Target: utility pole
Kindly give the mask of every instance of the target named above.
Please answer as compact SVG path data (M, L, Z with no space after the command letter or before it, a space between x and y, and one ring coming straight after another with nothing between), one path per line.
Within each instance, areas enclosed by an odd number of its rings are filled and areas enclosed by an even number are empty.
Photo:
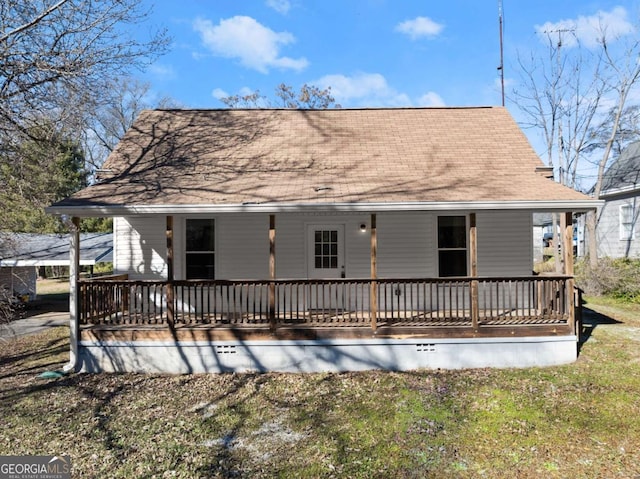
M503 43L503 11L502 0L498 0L499 26L499 32L500 54L500 63L498 67L501 77L501 92L502 106L505 107L505 98L504 75L504 66Z
M554 238L554 259L556 272L561 273L564 269L563 260L565 256L562 253L559 248L565 248L564 243L561 241L562 237L559 226L559 219L557 213L553 213L553 221L552 225ZM558 143L557 147L558 159L558 181L562 184L566 184L565 177L566 174L564 160L564 147L562 127L562 115L558 115L557 120L557 139ZM561 59L562 37L562 33L574 32L574 29L559 29L544 31L547 35L554 33L558 34L556 58L557 68L556 72L558 84L563 72ZM555 97L556 89L554 85L554 100L556 103L555 108L561 109L561 102Z
M564 144L562 130L562 115L560 115L557 126L558 128L558 154L559 176L559 182L564 185L566 184L566 177L567 171L565 167L564 154ZM557 68L557 74L559 79L563 70L561 60L561 49L563 45L562 40L562 33L575 32L575 29L556 29L558 30L545 31L545 33L558 33L557 52L556 56ZM557 108L560 108L559 104Z

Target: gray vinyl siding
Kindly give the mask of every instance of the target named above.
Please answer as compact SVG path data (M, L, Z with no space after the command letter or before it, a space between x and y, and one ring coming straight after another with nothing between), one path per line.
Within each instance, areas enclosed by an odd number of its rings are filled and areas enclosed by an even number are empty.
M340 224L344 226L345 246L345 273L347 278L368 278L370 274L370 215L366 213L346 214L276 214L276 277L284 279L307 279L307 226L313 224ZM382 278L405 278L434 277L438 275L437 234L436 228L438 215L461 215L459 212L402 212L377 214L378 250L378 276ZM216 221L216 279L267 279L269 275L269 242L268 238L269 216L265 214L242 214L208 215ZM510 212L482 212L477 214L478 238L478 274L483 276L531 275L532 259L532 218L529 212L514 211ZM166 278L165 216L117 218L114 224L115 241L114 268L117 273L128 273L132 279ZM186 216L174 216L174 268L176 280L184 278L184 242ZM363 234L359 228L363 222L368 230Z
M436 214L428 213L391 213L378 215L378 276L382 278L387 277L409 278L424 277L432 277L437 275L437 252L436 247L437 235L435 231Z
M216 260L216 277L222 279L259 279L268 278L269 272L269 220L268 215L247 214L243 215L216 216L217 243Z
M640 211L640 194L635 195L627 195L606 201L600 212L600 217L597 229L598 247L598 255L601 257L610 257L614 258L627 257L640 257L640 219L636 220L633 239L629 240L621 239L620 230L620 205L635 205L636 217Z
M351 278L359 278L370 277L370 235L360 232L360 224L366 223L368 232L370 227L370 216L365 214L353 215L334 214L334 215L294 214L290 215L276 215L276 274L278 278L293 279L307 278L308 253L307 248L307 229L309 225L343 225L344 229L345 267L345 276Z
M477 212L478 260L478 276L519 276L532 274L532 253L533 249L532 236L532 213L525 211L497 211L493 212Z

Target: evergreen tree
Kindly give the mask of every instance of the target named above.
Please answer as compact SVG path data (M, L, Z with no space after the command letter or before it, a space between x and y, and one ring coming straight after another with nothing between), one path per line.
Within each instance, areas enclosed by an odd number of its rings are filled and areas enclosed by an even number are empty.
M30 129L27 139L18 144L14 151L5 151L0 158L0 230L6 231L47 233L60 232L65 230L60 220L45 213L44 208L52 203L70 195L87 185L87 177L84 167L84 155L78 143L71 140L50 126Z

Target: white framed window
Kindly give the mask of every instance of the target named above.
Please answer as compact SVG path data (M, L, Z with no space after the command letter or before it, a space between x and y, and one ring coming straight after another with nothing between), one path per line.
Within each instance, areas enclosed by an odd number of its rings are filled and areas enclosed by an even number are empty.
M467 232L467 220L466 216L438 216L438 265L440 277L467 276L468 261Z
M186 279L215 279L215 220L210 218L204 219L199 218L197 219L186 219L185 263Z
M620 240L630 240L634 239L635 235L634 226L634 206L630 204L626 204L624 205L620 205L619 209L620 223Z

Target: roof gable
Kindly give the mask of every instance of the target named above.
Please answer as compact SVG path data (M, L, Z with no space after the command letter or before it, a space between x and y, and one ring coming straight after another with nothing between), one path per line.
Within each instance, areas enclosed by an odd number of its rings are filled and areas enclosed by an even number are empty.
M640 189L640 141L629 144L620 155L609 167L605 172L603 176L602 193L605 194L609 191L614 190L627 190Z
M542 163L507 110L499 107L476 107L472 108L425 108L334 110L157 110L143 112L104 164L111 177L63 201L59 205L153 205L290 204L489 201L585 200L583 195L543 177L535 171Z

